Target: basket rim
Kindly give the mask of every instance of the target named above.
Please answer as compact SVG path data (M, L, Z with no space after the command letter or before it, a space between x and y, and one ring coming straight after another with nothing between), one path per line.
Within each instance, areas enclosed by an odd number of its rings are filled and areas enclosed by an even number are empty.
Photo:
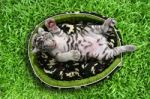
M55 85L50 83L47 81L42 77L41 78L41 74L38 74L37 69L36 71L36 67L38 67L36 64L35 65L33 60L34 56L32 53L31 55L31 40L33 35L38 27L43 25L45 20L43 21L37 25L36 26L32 32L31 33L28 44L28 57L32 68L34 73L36 76L36 77L40 79L40 81L41 81L47 85L51 87L60 88L80 88L84 86L86 86L97 83L98 82L105 78L109 75L115 70L116 70L116 68L121 66L122 64L122 53L118 58L117 57L114 61L108 68L101 73L98 74L93 77L97 76L97 77L105 71L107 71L105 75L94 81L90 81L89 83L80 84L78 85L74 85L62 86L58 84L57 83L58 82L64 83L68 82L66 83L70 82L69 83L73 82L74 83L75 81L82 82L84 80L92 78L92 77L85 78L85 79L70 81L61 81L53 79L52 78L48 80L52 80L56 81L56 85L55 83ZM103 19L99 16L88 13L68 13L66 14L60 14L53 16L52 17L59 20L59 18L61 19L62 17L60 16L69 16L73 17L71 16L76 16L80 15L85 17L86 19L86 16L94 16L94 18L99 18ZM120 47L121 44L121 37L118 36L120 36L117 31L114 32L116 32L119 44ZM110 67L116 62L115 66L111 67L113 68ZM110 68L112 69L109 71L108 70L106 70ZM50 78L49 76L48 78Z

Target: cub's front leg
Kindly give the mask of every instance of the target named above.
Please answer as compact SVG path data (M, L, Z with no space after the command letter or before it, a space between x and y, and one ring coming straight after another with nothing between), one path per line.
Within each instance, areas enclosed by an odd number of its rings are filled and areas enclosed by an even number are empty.
M45 20L45 26L47 27L48 31L52 33L54 35L56 35L60 37L61 36L67 36L66 33L63 32L57 25L55 19L51 18L49 18Z
M57 61L61 62L74 61L79 61L80 57L80 52L77 50L70 50L72 51L62 53L58 53L55 58L56 58Z

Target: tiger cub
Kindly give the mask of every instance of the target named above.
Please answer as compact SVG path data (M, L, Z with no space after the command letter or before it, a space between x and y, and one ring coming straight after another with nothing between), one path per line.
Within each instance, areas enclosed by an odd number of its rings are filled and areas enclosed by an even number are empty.
M112 28L109 27L114 27L115 23L116 23L115 20L110 18L106 19L102 25L88 25L84 27L81 31L75 31L77 32L70 35L67 34L57 26L55 20L52 18L47 18L49 19L45 20L45 26L47 27L48 31L46 31L42 28L38 28L38 33L34 34L32 39L33 51L35 53L39 51L46 52L47 52L52 56L58 61L60 62L75 61L81 61L86 60L90 58L94 58L98 60L107 60L124 52L130 52L135 50L137 48L133 45L128 45L120 46L112 48L109 47L108 42L105 36L103 35L107 34L108 31L111 31Z

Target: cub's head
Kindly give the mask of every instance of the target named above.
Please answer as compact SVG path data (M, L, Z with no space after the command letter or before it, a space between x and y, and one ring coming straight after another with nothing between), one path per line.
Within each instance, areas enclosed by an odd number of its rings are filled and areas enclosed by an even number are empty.
M38 31L38 33L34 34L32 38L33 52L34 53L39 52L37 51L48 52L50 51L56 47L56 44L54 40L53 41L53 37L51 33L46 31L45 32L43 28L39 28Z

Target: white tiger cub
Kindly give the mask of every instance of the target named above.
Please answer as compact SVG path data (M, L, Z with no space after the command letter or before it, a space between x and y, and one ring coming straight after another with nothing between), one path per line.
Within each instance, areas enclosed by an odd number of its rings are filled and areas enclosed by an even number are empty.
M104 59L107 60L124 52L130 52L135 50L137 48L133 45L130 45L120 46L112 48L109 47L108 44L109 43L103 34L107 33L111 28L109 27L113 27L115 24L115 20L114 20L110 18L106 19L102 25L89 25L87 26L82 30L70 35L68 35L61 30L56 24L55 20L51 18L48 18L45 22L45 26L47 27L48 31L46 31L42 28L39 28L37 33L34 35L33 36L32 42L33 44L33 52L35 52L35 53L39 51L47 52L54 57L57 61L61 62L74 61L82 61L86 59L93 58L100 60Z

